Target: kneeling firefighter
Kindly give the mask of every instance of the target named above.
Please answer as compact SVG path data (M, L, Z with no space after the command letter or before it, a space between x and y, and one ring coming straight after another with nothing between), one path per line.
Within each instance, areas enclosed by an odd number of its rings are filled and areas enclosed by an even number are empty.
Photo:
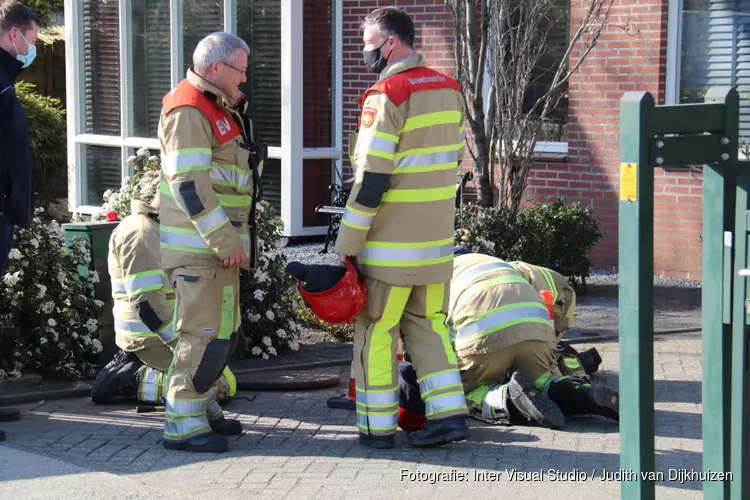
M143 200L135 199L131 201L131 215L124 218L111 235L109 243L108 266L113 290L116 344L120 349L111 362L100 371L93 385L91 395L94 404L103 404L114 398L134 398L143 403L158 405L164 404L167 374L173 357L173 350L177 340L173 318L175 295L160 264L160 225L159 220L160 196L157 192L150 204ZM219 398L235 395L236 382L230 369L226 366L219 382Z
M509 263L486 255L461 252L455 259L448 318L464 389L472 416L493 423L506 423L533 420L546 427L557 428L564 423L564 416L593 414L619 420L619 394L605 387L592 385L587 378L562 374L558 365L557 337L547 308L538 291ZM401 362L399 425L407 431L419 430L423 424L424 409L415 374L409 362Z

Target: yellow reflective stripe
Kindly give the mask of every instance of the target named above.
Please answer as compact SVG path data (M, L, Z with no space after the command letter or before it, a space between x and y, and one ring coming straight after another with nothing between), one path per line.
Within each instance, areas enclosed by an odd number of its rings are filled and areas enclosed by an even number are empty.
M448 239L426 242L412 242L408 243L390 242L365 242L360 257L361 262L368 265L377 266L399 267L418 266L424 266L447 262L453 259L453 237Z
M426 241L422 242L388 242L368 241L364 243L364 247L377 248L425 248L449 244L453 243L454 239L452 237L439 240Z
M162 156L161 168L167 174L171 176L179 173L195 171L204 171L210 168L212 160L212 152L210 148L189 148L169 152Z
M457 361L455 351L451 343L448 329L445 323L446 317L443 311L443 305L447 286L443 283L436 284L431 284L426 287L426 314L425 318L430 322L433 331L438 334L442 342L445 354L449 364L457 365ZM454 385L460 385L460 376L458 380L443 387L450 387ZM426 401L426 394L421 395Z
M456 194L456 189L455 185L436 188L422 189L392 189L386 192L383 197L382 202L429 202L446 200L455 198Z
M367 347L367 365L366 380L368 386L389 386L394 384L393 373L394 360L392 358L392 340L391 330L398 325L411 292L411 287L404 287L392 286L389 291L381 318L373 326L370 343Z
M221 317L220 326L218 334L218 339L228 339L234 331L235 300L234 287L232 285L223 287L221 311Z
M537 266L537 268L541 273L546 281L549 288L553 293L553 303L556 303L558 298L558 291L554 279L548 269L541 267Z
M252 202L252 195L240 195L220 194L216 193L217 199L222 206L227 207L249 207Z
M401 132L406 132L417 129L446 124L459 124L461 121L461 115L460 111L439 111L441 112L436 112L413 116L407 119Z
M355 208L350 205L346 205L346 210L341 220L341 223L352 228L362 230L368 230L376 213L377 212L366 212Z
M372 130L364 130L358 134L357 151L363 151L368 155L379 157L390 160L394 159L399 139L398 136Z
M453 151L457 151L461 149L462 144L458 143L459 144L451 144L439 146L428 147L420 148L416 148L400 152L396 154L396 159L400 159L408 156L417 155L430 154L435 153Z

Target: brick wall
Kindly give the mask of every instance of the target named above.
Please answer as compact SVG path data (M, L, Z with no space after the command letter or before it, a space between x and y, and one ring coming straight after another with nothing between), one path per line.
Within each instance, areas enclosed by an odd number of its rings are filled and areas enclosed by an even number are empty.
M578 200L593 207L604 236L592 253L594 268L610 270L616 268L618 235L619 101L625 91L646 90L652 92L658 104L663 104L666 74L667 0L616 0L611 19L613 24L629 25L630 33L613 26L600 39L599 44L570 82L569 101L569 155L564 161L540 160L531 174L528 198L537 200L560 196L569 201ZM700 279L701 174L656 170L655 274ZM377 80L375 76L367 73L362 63L360 22L368 12L376 8L393 5L392 0L344 0L344 134L354 131L359 108L352 101ZM412 0L398 3L413 18L417 27L417 50L427 57L428 64L449 74L454 74L453 45L455 40L450 14L442 1ZM582 8L573 4L571 24L573 30L583 14Z

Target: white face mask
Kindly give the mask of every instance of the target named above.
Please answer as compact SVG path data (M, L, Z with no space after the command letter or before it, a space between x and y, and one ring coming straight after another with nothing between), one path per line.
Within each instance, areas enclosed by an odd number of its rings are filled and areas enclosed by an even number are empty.
M27 41L21 32L21 36L27 44L28 50L26 55L21 55L20 52L14 42L13 42L17 52L16 59L23 63L23 68L28 68L31 64L35 58L37 54L36 50L36 46L31 44Z

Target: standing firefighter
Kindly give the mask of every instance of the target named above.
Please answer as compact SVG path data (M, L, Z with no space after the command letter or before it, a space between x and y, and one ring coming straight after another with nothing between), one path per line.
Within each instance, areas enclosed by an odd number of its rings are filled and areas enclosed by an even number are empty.
M354 356L357 396L357 421L360 443L374 448L389 448L393 446L397 423L398 399L398 373L395 359L399 328L414 363L426 406L428 423L424 430L410 434L408 440L412 446L436 446L465 439L469 436L468 413L455 357L444 322L449 298L449 283L452 273L455 175L465 147L463 98L458 85L453 79L426 67L423 58L414 52L414 25L406 13L394 8L374 10L364 21L365 60L370 71L380 74L379 82L365 93L355 154L356 177L344 214L336 246L341 257L352 256L359 260L368 288L367 306L356 319Z
M227 435L242 434L240 421L223 419L222 410L216 402L217 382L231 355L240 325L239 296L239 267L250 269L256 266L257 253L254 223L254 208L265 149L254 145L250 120L246 116L247 104L237 87L246 80L248 46L244 41L229 33L217 32L199 42L193 56L194 67L177 87L164 98L159 130L162 157L161 257L176 293L175 325L179 338L169 374L163 442L165 448L204 452L224 452L228 450Z

